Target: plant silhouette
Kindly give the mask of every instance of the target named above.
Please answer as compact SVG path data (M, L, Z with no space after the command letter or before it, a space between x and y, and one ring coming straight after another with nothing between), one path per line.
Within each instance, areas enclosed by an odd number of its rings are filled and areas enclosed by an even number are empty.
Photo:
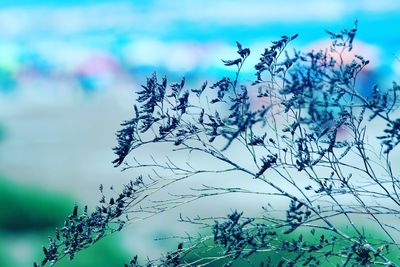
M124 186L122 192L113 197L105 197L104 188L100 187L102 198L100 205L91 212L85 206L80 213L77 206L44 249L44 259L34 266L54 265L63 257L73 258L75 254L134 221L146 219L204 198L234 194L248 194L264 197L266 205L259 207L259 214L246 216L246 211L233 210L229 215L217 217L179 217L179 221L205 227L209 232L180 238L177 250L140 264L137 256L124 266L199 266L213 264L229 266L237 261L255 266L254 256L261 255L260 266L399 266L399 229L396 225L400 211L400 180L398 166L391 165L400 140L400 118L396 117L400 87L395 83L388 89L383 90L375 85L369 98L361 95L356 88L357 76L370 61L361 56L352 54L353 43L357 30L357 22L353 28L336 33L327 31L332 43L329 49L309 52L287 51L287 45L299 36L283 36L264 51L255 67L255 79L251 82L242 82L240 78L241 70L251 51L237 42L237 57L222 62L228 67L236 70L233 77L224 77L213 83L205 82L195 89L188 89L184 79L173 84L153 73L139 91L132 118L123 122L117 134L116 158L112 163L126 172L131 169L154 170L153 176L143 174ZM203 174L210 176L230 174L258 187L232 186L228 180L222 187L205 184L179 192L172 192L160 201L156 194ZM162 161L151 156L148 162L142 152L135 154L140 148L155 146L168 147L174 153L203 155L215 164L176 161L169 157ZM369 220L376 234L370 235L362 222ZM382 131L376 135L375 123L384 125ZM344 56L353 55L351 63L345 63ZM250 91L257 92L254 100L251 96ZM253 105L254 101L264 105Z

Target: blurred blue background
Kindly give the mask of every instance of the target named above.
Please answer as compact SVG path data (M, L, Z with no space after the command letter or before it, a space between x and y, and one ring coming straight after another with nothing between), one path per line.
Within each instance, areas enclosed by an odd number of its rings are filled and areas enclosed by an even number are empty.
M2 183L0 197L2 213L7 214L0 218L0 252L0 266L28 266L40 253L40 245L54 226L59 225L74 203L87 203L94 205L98 198L98 184L121 184L134 174L123 174L112 168L114 133L123 119L129 118L136 88L145 81L145 77L154 71L176 79L184 75L194 87L204 79L213 80L227 72L221 61L235 55L235 40L252 49L252 55L243 72L251 74L260 53L275 39L282 35L300 34L293 45L298 49L324 49L330 44L324 29L335 31L352 27L356 18L360 24L354 50L372 61L360 77L361 89L368 91L374 82L389 86L389 81L400 78L400 0L328 1L310 0L264 1L208 0L196 1L182 0L112 1L88 0L58 1L40 0L34 1L0 0L0 174ZM109 266L126 261L135 251L146 250L146 242L156 236L150 228L135 234L141 243L140 247L131 240L111 239L100 250L115 250L114 262L103 265ZM87 262L65 263L65 266L102 266L92 259L89 251ZM157 253L158 248L151 243L152 252ZM35 200L43 204L35 206Z

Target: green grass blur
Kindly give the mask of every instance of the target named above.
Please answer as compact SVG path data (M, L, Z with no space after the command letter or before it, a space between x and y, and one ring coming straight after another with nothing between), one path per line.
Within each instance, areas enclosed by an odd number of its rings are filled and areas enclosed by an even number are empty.
M56 193L48 192L44 192L38 189L33 189L27 186L20 185L0 176L0 208L2 212L0 214L0 230L5 231L14 232L38 230L50 228L62 224L67 214L71 211L74 204L73 199Z
M41 189L18 184L0 175L0 267L17 267L32 266L33 261L39 261L42 257L42 246L47 244L49 235L53 233L55 228L61 226L66 216L71 213L73 207L76 202L70 197L54 192L45 192ZM123 266L123 263L128 262L130 257L121 245L117 234L106 238L93 246L79 253L73 261L66 258L61 261L57 266L62 267L96 267Z
M201 246L195 251L186 255L185 260L190 263L195 262L199 264L212 260L213 261L206 266L213 267L218 267L223 265L229 261L223 258L224 252L224 248L220 246L215 246L211 240L205 243L207 248L201 248ZM265 263L269 256L271 260L272 266L277 266L282 258L289 259L294 259L296 255L285 250L275 250L269 251L258 252L245 259L238 259L232 263L231 267L252 266L259 266L263 262ZM328 240L333 236L331 232L324 230L316 230L313 235L311 232L304 229L298 229L295 233L287 234L278 233L277 239L290 241L294 240L298 240L298 236L301 234L305 243L312 244L318 244L321 235L324 235ZM379 229L371 224L365 223L361 223L357 226L361 227L361 225L366 238L371 241L381 240L385 240L389 241L387 237L383 235ZM324 257L323 253L309 253L305 256L314 255L320 255L319 259L322 264L318 266L341 266L345 260L343 257L330 257L329 261ZM395 264L400 264L399 252L399 248L395 246L390 246L388 250L384 249L385 256ZM332 249L334 251L339 251L345 246L349 246L349 243L342 243L338 240L333 247L326 248L322 251L327 252ZM348 234L355 234L354 230L347 225L343 224L338 226L340 230ZM296 266L302 266L303 262L299 261ZM200 256L204 259L199 262ZM208 247L214 247L211 249Z
M94 245L78 253L72 261L68 258L65 258L55 265L58 267L108 267L112 266L121 267L126 263L129 262L130 257L121 246L119 242L118 234L107 237ZM41 255L40 253L36 258L40 259Z

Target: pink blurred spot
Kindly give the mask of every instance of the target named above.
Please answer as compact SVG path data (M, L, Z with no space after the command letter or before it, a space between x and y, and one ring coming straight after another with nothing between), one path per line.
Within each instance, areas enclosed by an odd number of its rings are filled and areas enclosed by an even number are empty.
M77 70L77 74L81 76L97 76L110 75L110 74L114 75L120 72L121 69L116 59L113 58L112 55L106 54L92 54L85 60L80 65Z

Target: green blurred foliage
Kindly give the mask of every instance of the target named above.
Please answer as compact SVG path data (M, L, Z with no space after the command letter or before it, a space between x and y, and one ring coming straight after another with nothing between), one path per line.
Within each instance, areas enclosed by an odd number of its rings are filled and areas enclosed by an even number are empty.
M263 262L265 263L268 257L270 257L272 265L277 266L282 258L291 259L294 255L286 250L273 250L254 253L249 257L244 259L240 258L233 262L231 266L233 267L250 266L259 266ZM190 263L196 262L201 264L205 262L198 262L200 254L203 258L213 258L217 260L207 264L208 267L217 267L222 266L229 261L227 260L218 258L224 255L224 248L221 246L216 246L212 240L205 243L206 246L190 253L185 256L185 260ZM278 234L277 239L285 239L288 241L297 240L299 235L302 234L304 243L309 243L318 244L318 243L322 234L327 240L333 237L332 232L325 230L318 229L312 234L311 232L304 229L298 229L296 233L286 234ZM370 240L383 240L387 239L378 228L369 222L359 224L366 237ZM396 264L400 264L400 260L397 247L391 246L389 249L389 253L385 256ZM338 266L343 264L343 258L340 257L332 258L328 263L321 253L322 258L320 259L322 264L321 266ZM348 225L340 225L339 229L344 232L350 234L355 230ZM337 251L343 248L345 244L347 247L350 243L342 244L340 242L336 242L332 250ZM312 255L314 254L306 254L305 256Z
M46 244L48 235L52 232L53 229L48 229L45 231L14 233L0 233L0 267L19 267L32 266L34 261L38 262L43 258L42 245ZM72 262L69 258L64 258L56 264L56 267L96 267L123 266L124 263L129 262L130 257L121 245L120 236L116 235L113 235L102 240L89 248L78 253Z
M117 234L106 238L100 241L94 245L90 247L79 252L73 260L65 258L55 265L58 267L106 267L115 266L117 267L122 266L129 261L130 257L121 246L120 239ZM39 259L42 255L39 250L36 258Z
M43 255L41 249L42 245L47 243L48 236L53 233L55 227L61 227L67 215L71 213L73 207L76 202L70 197L54 192L48 192L35 188L18 184L0 176L0 267L15 267L32 266L33 262L40 260ZM57 267L99 267L120 266L129 261L130 255L127 254L122 246L118 235L117 234L100 241L93 246L77 254L75 259L71 262L68 258L61 260ZM18 247L22 248L19 254Z
M0 266L5 267L9 267L14 266L13 263L13 262L10 258L7 253L7 247L5 243L0 236Z
M29 231L50 228L62 224L67 214L71 211L74 204L73 199L53 192L44 192L38 189L34 189L27 186L19 185L0 176L0 210L2 211L0 214L0 230L5 231Z

